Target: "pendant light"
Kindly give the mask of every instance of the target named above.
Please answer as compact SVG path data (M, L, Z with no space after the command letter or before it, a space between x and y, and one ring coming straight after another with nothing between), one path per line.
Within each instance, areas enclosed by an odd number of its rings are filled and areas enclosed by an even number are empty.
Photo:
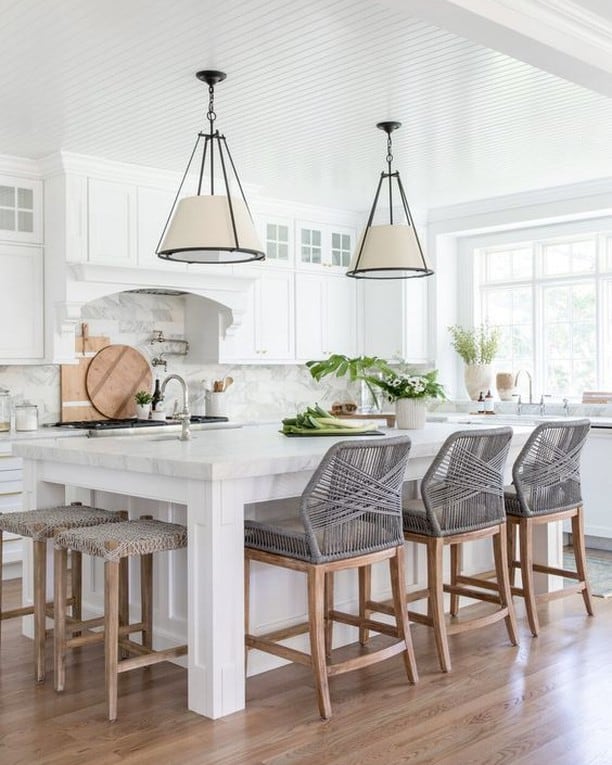
M261 248L254 224L236 169L224 136L215 128L214 91L215 85L226 79L226 73L218 71L205 70L197 72L196 77L208 85L209 99L206 117L209 123L209 131L198 135L159 242L157 250L158 258L174 261L209 264L237 263L264 259L265 253ZM204 141L198 175L196 195L179 198L202 138ZM221 194L216 189L215 169L220 169L222 178ZM239 191L239 195L232 195L232 185Z
M427 265L408 205L398 171L392 172L391 164L393 159L391 133L402 125L399 121L378 122L377 127L387 133L387 171L382 171L373 203L365 229L357 247L346 275L354 278L385 279L402 279L428 276L434 273ZM381 189L385 180L387 181L388 197L388 223L374 224L374 219ZM403 221L394 222L394 180L397 188L397 196L403 208Z

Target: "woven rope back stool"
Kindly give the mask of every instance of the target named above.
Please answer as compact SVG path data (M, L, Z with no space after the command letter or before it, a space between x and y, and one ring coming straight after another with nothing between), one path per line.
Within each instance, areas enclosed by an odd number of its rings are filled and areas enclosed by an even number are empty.
M535 637L540 632L536 603L580 593L582 595L587 613L593 616L593 608L587 571L580 475L580 455L590 429L590 420L580 419L567 422L555 421L542 423L535 428L514 462L512 485L505 488L505 507L507 516L508 550L512 592L524 598L530 630ZM533 547L534 526L571 519L572 545L577 571L558 568L534 562ZM576 584L557 590L535 594L534 572L560 576L574 580ZM514 574L518 568L521 573L521 587L514 586ZM516 552L516 530L518 526L519 550Z
M0 514L0 572L2 568L3 531L33 539L33 605L5 611L2 607L2 582L0 576L0 623L6 619L34 615L34 649L35 677L39 683L45 679L45 657L46 617L53 618L53 603L46 603L47 542L58 530L92 526L118 522L124 519L124 514L83 505L79 501L71 504L12 513ZM81 621L81 556L76 552L71 561L71 594L66 604L71 606L71 621ZM67 592L64 587L64 599Z
M452 669L447 636L482 627L504 619L511 644L517 645L517 625L512 601L507 563L505 517L503 495L503 473L512 435L511 429L507 427L458 431L447 438L423 478L420 487L421 499L407 500L403 508L404 538L408 541L425 545L427 558L427 586L410 592L407 598L408 603L427 599L427 614L409 610L410 620L432 626L441 670L447 673ZM462 570L462 548L465 543L485 539L492 540L495 568L493 572L465 575ZM458 619L460 595L494 604L495 608L483 614ZM445 545L450 547L450 582L445 584L443 576L443 552ZM379 610L389 613L388 605L367 601L363 606L366 614ZM444 606L444 593L450 593L450 618L447 622Z
M320 715L324 720L332 716L328 677L358 669L401 653L409 682L415 683L418 679L405 602L404 555L401 515L401 490L411 443L407 435L365 443L341 440L328 450L301 496L299 518L268 522L245 521L245 640L247 649L258 649L311 667L314 676ZM362 628L364 623L360 616L336 611L333 606L333 577L335 572L357 568L360 588L366 570L379 561L388 561L393 595L395 624L367 620L368 629L397 638L392 644L343 661L331 662L332 626L334 621ZM249 634L249 585L251 560L306 573L308 594L308 622L261 635ZM305 632L310 635L310 654L278 643Z
M117 718L117 679L119 673L150 665L187 654L187 645L156 651L152 650L152 557L154 553L184 548L187 544L187 529L183 526L143 517L138 520L97 527L68 530L60 533L55 538L54 572L56 597L55 604L54 658L55 689L63 692L65 680L65 656L67 649L102 641L105 645L105 681L108 719L112 721ZM66 636L65 609L62 596L66 582L68 550L103 558L105 574L104 617L104 632L91 633L71 638ZM128 617L121 624L120 581L120 567L131 556L139 556L141 571L141 621L130 625ZM142 645L130 640L129 635L134 632L142 632ZM134 656L119 661L119 648ZM83 631L100 620L80 622ZM124 597L128 598L128 589L126 585Z

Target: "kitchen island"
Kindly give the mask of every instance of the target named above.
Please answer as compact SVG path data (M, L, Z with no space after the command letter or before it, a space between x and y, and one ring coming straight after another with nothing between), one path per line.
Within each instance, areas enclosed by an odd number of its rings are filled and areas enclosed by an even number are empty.
M24 492L26 509L78 499L109 509L127 509L132 518L149 511L161 519L187 523L189 539L188 550L164 554L155 579L158 596L154 630L162 641L180 642L186 630L188 646L188 708L213 719L241 709L245 706L243 583L243 521L245 517L273 517L277 500L298 497L329 446L340 438L288 438L278 432L278 426L268 425L195 433L192 441L182 442L174 435L154 433L141 436L104 438L43 439L15 444L15 453L24 459ZM276 572L254 570L253 599L255 628L304 618L303 584ZM421 478L442 443L459 426L446 423L429 423L423 431L408 431L413 443L406 474L407 483ZM86 604L100 604L101 580L92 563L91 572L84 577ZM345 606L354 605L354 584L338 580L337 599ZM530 428L515 428L508 466L529 434ZM31 567L26 559L24 570L24 600L29 600ZM422 562L413 557L407 572L414 582L422 567ZM546 541L546 556L560 548L559 538ZM338 630L338 640L346 642L349 638ZM394 430L386 430L387 435L399 434Z

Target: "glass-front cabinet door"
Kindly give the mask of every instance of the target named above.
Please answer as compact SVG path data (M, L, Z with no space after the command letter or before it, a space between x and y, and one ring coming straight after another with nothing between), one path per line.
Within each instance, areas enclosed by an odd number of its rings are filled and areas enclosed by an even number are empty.
M332 224L315 224L307 222L296 221L297 263L297 268L324 267L329 268L342 272L346 270L350 263L355 243L355 233L352 229Z

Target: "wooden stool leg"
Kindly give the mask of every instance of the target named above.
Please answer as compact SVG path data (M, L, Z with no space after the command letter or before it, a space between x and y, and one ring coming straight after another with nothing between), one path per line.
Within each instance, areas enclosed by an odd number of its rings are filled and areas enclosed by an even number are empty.
M141 617L144 627L142 634L142 646L152 650L153 642L152 623L153 619L152 608L153 568L153 558L152 554L147 554L140 557L141 587Z
M594 614L587 569L586 566L586 553L584 531L583 508L579 505L576 515L572 517L571 521L572 527L572 542L577 571L580 581L584 583L584 588L582 594L587 613L592 616Z
M492 537L493 545L497 584L502 608L507 608L508 612L505 618L506 626L510 640L513 645L518 645L518 631L514 606L511 593L508 569L507 564L507 539L506 535L505 524L501 524L499 528L499 532Z
M325 599L324 607L325 629L325 638L326 658L331 657L333 637L333 620L329 616L334 606L334 575L332 571L325 574L324 589L325 591L324 595Z
M399 638L405 642L406 649L403 655L406 672L409 680L413 684L418 681L418 674L411 635L410 627L406 605L406 589L405 578L404 549L403 545L397 548L396 555L389 559L390 575L396 622Z
M105 637L104 641L105 647L105 679L108 719L113 722L117 717L118 640L119 628L119 562L106 560L105 565Z
M445 619L444 606L443 579L443 538L431 538L427 544L427 570L429 597L429 603L438 657L442 671L447 672L451 671L451 665Z
M122 557L119 562L119 571L118 575L119 579L118 590L118 612L119 626L127 626L129 622L129 557ZM124 648L119 648L119 659L129 658L129 651Z
M82 621L82 554L79 552L71 551L70 554L71 565L70 569L71 577L71 614L72 618L78 621ZM78 636L82 633L79 631L72 633L74 637Z
M462 544L450 544L450 580L452 586L456 585L458 577L461 574L462 566L463 549ZM450 598L450 612L451 616L455 617L458 615L459 607L459 595L455 593L451 593Z
M366 606L367 602L371 599L371 566L363 566L358 569L359 593L359 616L361 624L370 617L371 611ZM366 645L369 639L369 629L360 625L359 630L359 641L361 645Z
M2 577L3 557L3 532L0 528L0 646L1 644L2 625L3 603L3 581Z
M245 548L244 567L244 632L245 636L250 634L250 570L251 566L247 548ZM244 655L245 671L245 677L247 673L248 661L248 654L249 648L245 641L245 651Z
M46 625L46 572L47 550L47 540L33 541L33 563L34 575L33 590L34 612L34 645L36 682L41 682L45 680L45 647Z
M506 529L507 552L508 568L510 585L512 588L515 584L516 575L516 562L515 539L516 541L515 525L510 516L507 516Z
M539 634L539 622L537 611L534 586L533 567L533 542L532 525L529 518L521 517L519 523L519 532L520 566L524 598L528 621L530 629L534 637Z
M60 692L64 690L65 680L66 627L66 611L67 607L66 600L67 570L67 550L63 548L59 549L55 548L54 553L54 631L53 635L54 653L54 686L56 691Z
M312 665L316 688L319 711L322 718L327 719L332 716L325 652L324 587L324 569L319 565L311 565L308 570L308 593L309 625Z

